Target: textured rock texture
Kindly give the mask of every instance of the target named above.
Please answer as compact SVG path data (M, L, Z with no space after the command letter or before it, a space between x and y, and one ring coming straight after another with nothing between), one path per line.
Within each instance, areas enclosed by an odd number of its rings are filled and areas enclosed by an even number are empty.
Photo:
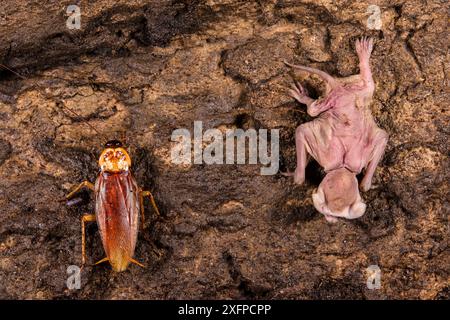
M367 29L367 8L374 1L281 1L271 0L249 1L131 1L117 0L79 1L82 15L81 30L66 29L66 7L76 1L5 1L0 3L0 61L27 77L26 81L5 70L0 75L0 298L60 299L91 298L118 299L236 298L317 299L338 298L377 299L448 299L450 282L449 223L449 108L448 1L375 1L381 9L382 30ZM280 128L281 170L295 169L294 130L300 124L309 120L304 107L295 103L285 92L294 77L304 83L318 97L319 79L287 69L281 60L317 67L339 77L358 72L353 40L362 35L374 36L376 43L371 62L377 87L371 108L378 124L391 135L385 156L375 175L375 187L363 196L369 207L361 219L329 225L312 207L311 194L324 175L313 162L307 169L306 185L299 187L283 175L260 176L258 165L206 165L178 166L170 163L171 133L175 128L193 128L193 120L202 120L205 128ZM81 290L66 289L67 266L81 263L80 215L93 210L92 197L86 191L77 205L67 206L63 198L74 185L85 179L96 180L96 161L105 140L121 137L125 131L139 184L153 191L164 218L156 219L147 205L147 226L140 234L135 258L147 265L145 270L133 265L124 273L114 274L107 264L83 268ZM87 253L91 264L104 256L96 225L88 227ZM376 264L381 268L381 290L369 290L366 286L366 267ZM78 112L78 117L64 109L64 105ZM93 125L102 135L98 135L84 123Z

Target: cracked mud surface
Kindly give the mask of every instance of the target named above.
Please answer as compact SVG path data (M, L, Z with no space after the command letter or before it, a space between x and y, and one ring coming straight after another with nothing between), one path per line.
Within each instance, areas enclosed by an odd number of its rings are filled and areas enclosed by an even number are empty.
M65 8L74 1L6 1L0 4L0 61L29 78L24 81L6 70L0 73L0 298L57 299L176 299L180 298L293 299L449 299L450 267L448 217L449 150L448 145L449 106L448 5L447 1L378 1L382 15L382 31L366 29L368 1L107 1L81 2L82 30L67 30ZM369 207L362 218L330 225L312 206L311 194L324 174L314 162L308 166L306 185L298 186L282 175L260 176L258 165L206 165L178 166L170 163L171 133L175 128L192 128L194 120L203 120L203 128L280 128L281 171L295 168L294 131L299 124L309 120L304 107L294 102L285 91L295 77L317 96L321 93L319 79L289 70L282 63L283 59L319 68L339 77L358 72L353 40L362 35L370 35L377 40L371 61L376 87L372 110L377 123L391 135L385 155L374 177L375 188L362 195ZM164 218L157 220L146 203L147 228L140 233L135 258L148 266L145 270L133 265L125 272L115 275L107 264L82 269L82 289L71 291L66 288L67 266L80 264L81 246L80 215L93 210L92 195L86 192L70 207L62 199L76 184L86 179L94 182L97 171L96 161L105 140L120 138L125 130L139 185L153 191ZM104 256L96 225L88 227L87 255L91 264ZM381 290L369 290L366 286L366 267L375 264L381 268ZM101 137L86 125L86 121L100 131ZM75 117L64 105L78 112Z

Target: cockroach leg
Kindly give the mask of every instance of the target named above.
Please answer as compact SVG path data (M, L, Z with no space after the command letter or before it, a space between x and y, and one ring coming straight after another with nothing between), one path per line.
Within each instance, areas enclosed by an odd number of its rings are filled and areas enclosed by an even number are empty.
M95 214L86 214L81 217L82 236L82 265L84 265L86 260L85 245L85 223L88 222L92 222L96 221L96 218Z
M110 258L106 257L102 259L95 263L94 265L97 265L110 260L108 259Z
M87 188L91 190L92 191L94 191L94 185L90 182L86 180L81 183L71 192L66 196L66 199L70 199L72 197L77 193L83 188Z
M144 228L145 219L144 206L144 200L143 202L144 197L142 193L142 190L140 193L140 215L142 227L143 230Z
M129 262L130 260L130 262L135 264L143 268L145 268L145 266L137 261L131 258L130 258Z
M154 209L158 216L160 216L160 213L158 209L155 201L153 196L150 191L142 191L141 194L142 199L143 197L147 196L150 200Z

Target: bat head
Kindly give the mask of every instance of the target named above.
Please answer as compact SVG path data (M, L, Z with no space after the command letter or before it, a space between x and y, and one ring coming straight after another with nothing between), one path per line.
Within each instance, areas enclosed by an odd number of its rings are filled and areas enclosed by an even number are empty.
M350 219L358 218L364 214L366 206L362 201L359 192L357 179L355 174L344 168L329 171L322 181L317 190L313 195L313 201L314 205L318 211L325 215L328 221L337 221L334 217L340 217Z

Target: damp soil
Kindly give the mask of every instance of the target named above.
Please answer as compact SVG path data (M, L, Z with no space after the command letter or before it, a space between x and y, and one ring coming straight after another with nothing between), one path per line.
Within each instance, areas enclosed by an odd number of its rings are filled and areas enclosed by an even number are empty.
M4 69L0 75L0 298L10 299L449 299L449 150L448 146L449 108L448 1L380 1L382 30L367 29L369 1L139 1L98 1L80 2L82 17L80 31L66 28L65 8L75 1L17 1L0 2L0 61L22 74L25 80ZM295 169L294 131L298 125L310 120L303 106L294 102L285 92L294 79L301 81L317 97L323 90L318 79L285 68L283 60L320 68L336 76L347 76L358 72L353 40L365 34L377 40L371 60L376 87L371 109L375 120L390 136L384 157L375 174L373 188L362 196L369 207L361 219L330 224L312 207L311 195L324 174L314 161L308 166L306 183L300 187L283 175L261 176L259 165L178 165L171 163L171 133L178 128L192 129L194 120L203 120L203 128L263 128L280 130L280 171ZM139 235L135 258L147 267L132 266L123 273L114 273L107 264L91 266L105 256L95 223L86 228L88 264L81 270L81 290L69 290L66 285L69 265L81 265L81 214L93 212L93 195L85 191L67 205L64 196L82 180L94 181L98 172L96 161L106 140L125 137L133 162L133 169L140 186L153 192L162 214L159 219L146 202L146 223ZM368 290L366 268L377 264L381 271L381 289Z

